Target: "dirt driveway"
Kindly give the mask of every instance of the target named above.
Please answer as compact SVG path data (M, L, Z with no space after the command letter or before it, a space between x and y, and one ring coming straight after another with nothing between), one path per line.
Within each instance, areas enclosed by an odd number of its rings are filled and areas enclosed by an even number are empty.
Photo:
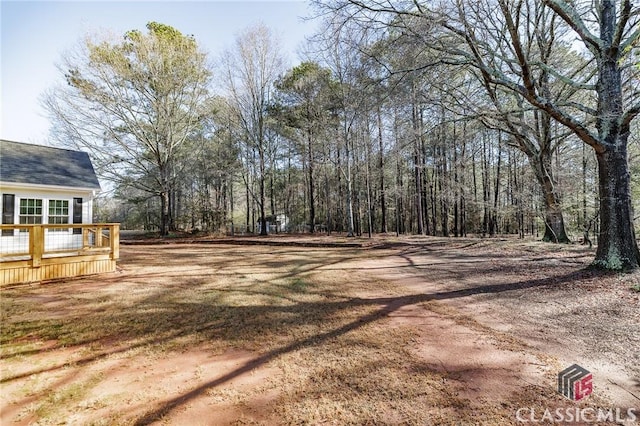
M582 247L502 240L409 238L384 240L364 247L308 247L189 244L122 246L118 273L42 285L26 285L2 289L2 399L0 424L168 424L185 425L272 424L530 424L542 419L545 410L620 410L620 417L608 423L636 423L626 410L640 414L640 293L631 288L640 285L639 274L607 276L584 270L593 254ZM556 373L575 362L594 373L594 394L577 403L556 393Z

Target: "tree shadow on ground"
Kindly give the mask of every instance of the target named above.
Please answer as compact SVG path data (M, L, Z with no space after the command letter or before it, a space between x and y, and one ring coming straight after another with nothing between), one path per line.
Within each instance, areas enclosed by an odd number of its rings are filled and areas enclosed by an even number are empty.
M123 265L131 271L96 283L89 279L76 280L60 284L59 290L65 293L58 302L57 315L50 316L46 307L40 306L40 312L29 313L3 330L2 345L30 336L63 342L58 346L49 349L97 344L107 348L74 360L74 364L82 366L114 354L186 338L196 342L224 342L228 345L249 345L249 349L263 353L230 372L164 402L138 419L135 424L149 424L173 411L206 392L285 355L306 348L315 347L380 320L404 307L434 301L463 298L481 294L497 294L535 288L559 286L594 273L580 270L546 278L476 286L462 289L384 297L351 297L332 286L317 286L312 274L337 268L339 264L362 258L362 254L352 251L341 251L330 256L327 251L318 251L314 257L293 250L286 255L295 257L289 262L272 259L282 253L228 250L212 255L192 250L185 256L175 256L175 249L167 249L138 254ZM150 258L156 266L183 265L186 260L200 269L191 276L162 272L136 273L134 263ZM65 362L3 378L2 384L41 373L65 369L69 364ZM13 289L11 296L25 301L24 308L29 308L29 294L46 293L46 289L35 287L30 289ZM228 260L230 255L241 256L256 268L238 274ZM126 280L130 293L124 303L121 295L109 293L109 287ZM32 349L9 354L3 353L4 358L33 354ZM226 273L230 283L215 285L216 279ZM368 260L389 255L367 253ZM281 335L285 328L292 335ZM162 278L163 283L153 284Z
M574 280L583 277L584 271L576 271L562 276L549 278L495 285L479 286L474 288L425 294L415 294L397 297L371 298L352 298L344 301L336 302L310 303L306 306L284 307L276 307L275 310L296 312L301 311L310 311L335 312L362 306L373 306L375 310L348 323L326 332L312 335L308 337L274 349L253 359L236 369L216 379L203 384L175 398L164 402L162 406L148 413L136 421L135 425L148 425L209 390L221 385L270 362L285 354L314 346L320 346L325 342L331 340L386 317L404 307L412 305L416 305L426 302L468 297L479 294L492 294L550 286L557 286ZM273 310L274 306L252 312L238 313L240 317L268 318L266 311ZM251 307L252 311L257 307Z

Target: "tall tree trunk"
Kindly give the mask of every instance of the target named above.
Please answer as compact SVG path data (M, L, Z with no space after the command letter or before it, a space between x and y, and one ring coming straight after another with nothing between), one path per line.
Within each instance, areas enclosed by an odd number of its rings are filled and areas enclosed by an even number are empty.
M378 156L379 177L380 202L381 204L381 233L387 233L386 204L385 185L384 162L383 137L383 127L380 106L377 110L378 141L379 157Z
M404 219L403 202L402 198L404 193L401 162L401 146L399 134L397 110L394 115L394 141L395 145L394 149L395 151L395 165L396 173L394 197L395 207L395 221L396 237L404 233Z
M234 204L233 179L233 175L232 175L230 176L229 177L229 184L228 182L229 190L229 205L230 211L229 209L230 223L230 232L231 236L234 236L235 232L234 225Z
M271 215L275 218L276 214L275 199L276 199L275 194L275 189L274 182L275 166L273 161L272 161L270 170L269 175L269 183L270 205L270 211Z
M558 243L566 243L570 242L565 229L564 218L558 193L557 193L553 176L551 160L551 155L548 150L544 150L537 155L529 158L531 165L533 166L534 174L540 186L543 197L545 225L545 233L542 241Z
M347 195L346 200L347 204L346 208L347 212L347 237L355 237L354 230L355 229L354 222L353 199L353 185L352 181L351 160L351 151L349 145L349 140L345 135L345 155L347 164L346 167L347 168L346 175Z
M489 160L487 152L487 136L485 131L482 138L483 143L482 166L482 177L483 199L483 218L482 233L483 237L487 235L488 232L490 232L490 214L489 210L490 196L489 173Z
M422 184L421 167L417 148L414 154L414 166L415 188L415 200L416 214L417 230L418 234L424 234L424 218L422 196L423 191L422 188Z
M454 236L459 237L459 196L460 188L458 174L458 150L455 142L457 137L456 132L456 126L455 121L453 125L453 129L452 137L454 142L453 149L453 161L452 165L453 173L453 205L454 209L453 216L453 226Z
M309 212L310 232L314 234L315 228L315 194L313 154L312 149L312 137L311 130L308 130L307 133L308 175L309 185Z
M343 232L344 228L345 220L344 207L345 203L344 186L342 182L342 176L341 169L342 165L341 154L341 147L337 145L336 150L336 176L338 191L338 200L336 208L336 217L335 221L336 225L335 230L338 232ZM337 139L340 136L336 135Z
M246 213L245 232L248 233L250 232L250 224L251 206L251 202L249 184L247 180L245 178L245 187L246 209Z
M630 193L630 175L628 165L626 143L627 133L617 137L613 143L615 147L596 154L599 178L600 218L600 229L597 250L594 265L608 269L619 269L628 270L638 268L640 264L640 253L637 245L633 221L633 212Z
M167 236L169 233L169 221L170 213L169 193L166 189L160 193L161 207L160 236Z
M493 206L491 211L490 226L491 231L490 234L495 235L501 231L499 227L498 218L498 210L500 189L501 177L502 151L502 138L501 133L498 133L498 157L497 161L495 181L494 192L494 199Z
M327 235L330 235L333 230L331 211L330 187L328 174L325 168L324 175L324 184L326 204L326 229Z
M429 173L424 173L425 179L424 185L425 193L423 198L425 217L425 233L428 235L437 236L437 206L438 204L436 200L437 196L436 185L437 179L435 167L432 167L431 178L429 181ZM427 195L426 188L428 188L428 193ZM432 214L429 216L429 211ZM424 166L426 169L426 162Z
M582 146L582 218L581 222L583 229L586 234L588 220L587 217L587 160L586 151L587 147L584 143ZM584 243L586 244L586 240Z
M175 226L174 219L176 216L176 191L172 189L168 191L169 196L168 197L168 228L169 232L175 231Z
M366 182L367 200L367 230L368 239L372 237L373 229L373 217L372 212L373 212L371 192L371 188L370 177L367 170Z
M161 211L160 212L160 235L165 236L169 234L170 227L171 209L170 197L171 188L169 182L169 172L167 164L159 167L160 183L161 190L159 194Z
M414 134L414 165L415 187L415 198L416 214L417 230L418 234L424 234L424 215L422 197L423 190L422 187L422 163L420 154L421 148L420 144L422 137L419 121L421 118L419 115L417 103L415 99L415 87L412 94L414 98L412 112L412 122Z
M396 236L404 233L404 227L402 226L404 219L404 213L402 210L402 195L403 191L402 178L400 163L399 159L399 155L397 152L396 157L396 172L397 174L395 182L395 192L394 197L396 212L395 216L395 220Z
M372 155L371 148L371 141L368 137L365 141L366 145L366 151L365 149L366 162L365 177L367 200L367 232L368 238L372 238L373 228L373 221L374 223L373 213L371 179L371 159Z
M268 233L267 231L266 218L265 203L266 199L265 194L265 161L264 142L261 142L258 149L260 174L259 181L259 198L260 220L260 235L265 237Z
M441 160L441 167L439 181L440 202L441 208L441 217L442 235L445 237L449 237L449 208L450 210L448 192L449 181L448 176L447 153L445 146L444 132L443 130L442 140L442 144L440 148Z
M600 232L594 265L608 269L635 269L640 267L640 254L635 235L630 187L630 174L627 153L628 138L630 133L630 119L627 123L620 119L623 115L622 74L618 59L622 53L617 48L613 48L616 29L616 9L614 0L606 0L601 3L600 33L605 46L600 52L601 56L598 62L598 112L596 125L603 149L595 151L598 164L600 211Z

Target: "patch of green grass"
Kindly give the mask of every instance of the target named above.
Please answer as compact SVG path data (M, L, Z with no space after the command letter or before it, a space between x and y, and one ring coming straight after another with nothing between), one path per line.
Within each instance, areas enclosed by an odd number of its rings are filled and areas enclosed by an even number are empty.
M299 293L305 293L307 290L308 285L309 287L309 283L301 278L295 277L297 278L293 279L289 285L289 288L293 291Z
M630 288L632 291L640 293L640 283L639 283L632 285Z
M60 389L51 391L35 410L36 415L43 419L47 419L55 416L58 411L80 401L85 397L89 390L102 380L102 374L96 374L84 382L74 383Z

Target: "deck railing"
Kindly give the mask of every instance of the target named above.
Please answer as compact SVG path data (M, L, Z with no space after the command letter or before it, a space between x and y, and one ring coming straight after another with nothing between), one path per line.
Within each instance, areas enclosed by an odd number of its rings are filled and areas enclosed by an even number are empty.
M0 284L42 280L104 272L115 270L115 262L119 257L119 223L102 223L98 224L0 225ZM37 270L46 265L45 272Z

